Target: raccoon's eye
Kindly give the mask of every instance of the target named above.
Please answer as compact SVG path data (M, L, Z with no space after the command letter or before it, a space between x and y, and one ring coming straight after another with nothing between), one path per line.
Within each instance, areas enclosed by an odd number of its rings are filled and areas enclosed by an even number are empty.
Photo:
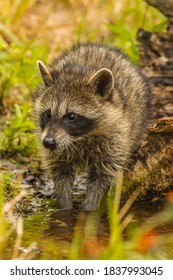
M51 110L49 109L45 111L44 111L41 116L40 121L40 126L43 131L44 129L50 120L51 118Z
M76 120L77 119L77 115L74 113L69 113L66 117L67 120L72 121Z

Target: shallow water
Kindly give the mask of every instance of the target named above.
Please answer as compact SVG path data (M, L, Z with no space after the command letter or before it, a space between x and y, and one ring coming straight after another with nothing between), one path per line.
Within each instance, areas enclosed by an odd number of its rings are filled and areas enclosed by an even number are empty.
M35 254L34 259L66 259L70 258L70 249L76 228L78 228L78 233L84 243L84 229L87 219L92 215L83 212L79 212L77 201L73 210L57 210L53 209L37 214L29 216L24 219L24 232L22 244L20 248L21 253L27 251L27 247L34 241L36 244L34 251ZM161 211L164 207L164 199L153 202L135 202L130 211L134 215L131 223L140 226L148 219L148 222L152 224L154 217L153 215ZM94 222L89 225L90 226L89 233L96 233L97 239L103 245L107 245L109 240L109 224L106 211L104 211L99 219L96 213L92 213ZM157 229L157 232L162 233L173 233L173 224L167 224L161 223ZM168 254L163 247L160 258L169 258ZM6 258L8 259L13 248L9 245ZM173 257L173 248L171 247L169 251L169 255ZM127 234L125 231L124 238L127 239ZM14 240L15 236L13 236L10 243Z
M77 178L73 190L73 196L74 206L73 210L56 210L54 206L46 207L38 212L33 208L32 212L24 216L24 232L20 249L19 256L29 251L28 247L34 242L33 249L34 254L30 258L37 259L67 259L71 258L70 252L72 243L73 245L76 232L81 243L84 244L86 240L92 238L93 236L97 238L95 245L91 244L92 250L97 249L100 245L104 247L108 244L110 235L109 228L108 214L105 209L101 214L95 213L88 213L80 212L79 209L80 204L85 192L85 177L81 178ZM124 241L129 239L129 232L132 237L135 228L139 228L147 222L150 226L155 223L156 215L164 210L166 198L165 197L151 201L136 201L128 211L134 216L123 234ZM53 192L53 186L51 181L42 176L41 180L29 175L25 178L24 183L30 184L32 191L34 188L34 196L41 200L48 201ZM169 223L162 221L158 221L158 225L155 230L160 234L165 234L173 233L173 222ZM172 245L168 247L170 248L160 247L160 255L158 258L162 259L166 258L168 259L173 258L173 247ZM6 260L11 258L14 246L14 242L16 238L15 234L11 235L5 256ZM35 203L35 200L29 202L30 204Z

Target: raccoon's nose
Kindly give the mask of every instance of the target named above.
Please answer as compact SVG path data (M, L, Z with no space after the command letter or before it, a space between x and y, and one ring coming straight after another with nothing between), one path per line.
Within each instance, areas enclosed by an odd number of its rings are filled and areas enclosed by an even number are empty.
M56 142L54 138L50 137L45 137L43 140L43 146L48 149L52 150L55 149L56 145Z

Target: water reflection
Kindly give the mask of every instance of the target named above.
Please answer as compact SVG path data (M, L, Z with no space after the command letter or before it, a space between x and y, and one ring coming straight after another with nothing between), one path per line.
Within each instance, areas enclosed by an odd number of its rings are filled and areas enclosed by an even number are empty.
M52 209L52 211L46 211L42 213L33 215L24 219L24 231L23 240L21 248L21 251L28 246L34 241L37 243L36 254L37 252L36 259L70 259L70 254L71 246L74 241L75 235L80 240L81 244L84 244L88 237L96 237L97 239L96 248L98 244L107 245L109 241L109 227L108 214L105 210L100 213L94 212L88 213L79 211L79 202L75 202L74 209L72 210L58 210ZM133 218L128 226L131 227L130 234L132 234L134 225L140 228L141 225L147 221L152 225L155 221L155 217L153 215L162 211L165 206L165 199L162 199L148 202L145 201L135 202L129 212L133 214ZM160 223L159 225L155 230L161 234L173 233L173 223ZM164 253L165 247L160 254L164 257L165 253L169 259L168 254L172 255L173 248L169 246L169 250ZM129 228L127 227L123 234L125 240L128 240L129 236ZM10 252L13 248L9 246L7 260L10 255ZM15 240L15 235L13 241Z

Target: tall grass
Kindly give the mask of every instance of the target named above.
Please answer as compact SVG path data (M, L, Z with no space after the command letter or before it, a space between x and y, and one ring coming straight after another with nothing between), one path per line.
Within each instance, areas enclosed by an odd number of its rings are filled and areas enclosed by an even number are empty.
M35 248L35 243L33 243L27 248L25 253L20 253L20 248L22 240L23 232L23 221L21 217L15 217L14 213L14 209L17 202L21 200L26 195L26 191L22 191L7 203L4 202L4 194L3 194L5 186L5 181L4 174L0 172L0 227L0 259L28 259L32 259L35 255L33 252L34 246ZM8 246L11 235L14 235L14 233L16 237L11 245L12 247L13 245L13 250L10 250L9 256L7 253L8 251Z
M11 28L15 25L20 25L21 18L24 14L36 1L37 0L24 0L26 1L18 0L1 0L1 19L3 23L7 26L9 25Z
M130 205L128 205L128 210L123 220L121 218L121 209L117 213L117 209L114 198L108 199L108 206L109 228L110 231L108 243L104 245L97 235L98 226L100 219L100 214L92 213L88 214L80 213L74 231L74 238L71 246L70 259L81 259L120 260L145 260L149 259L152 260L156 259L160 260L164 259L170 261L173 257L173 235L169 228L173 223L173 193L171 190L167 196L167 200L164 209L147 219L141 225L139 222L135 222L135 217L130 212ZM159 228L165 228L164 232ZM132 197L134 200L135 193Z

